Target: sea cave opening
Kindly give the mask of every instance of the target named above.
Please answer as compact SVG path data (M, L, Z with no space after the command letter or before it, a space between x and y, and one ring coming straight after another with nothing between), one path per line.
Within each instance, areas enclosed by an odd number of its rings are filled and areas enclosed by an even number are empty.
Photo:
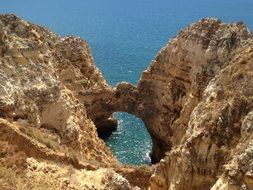
M117 119L118 123L117 130L113 132L110 136L107 136L104 140L107 145L112 151L115 156L122 164L135 165L141 165L145 164L150 165L151 163L150 153L152 149L152 140L150 135L147 130L143 121L139 118L131 114L124 112L116 112L112 115Z

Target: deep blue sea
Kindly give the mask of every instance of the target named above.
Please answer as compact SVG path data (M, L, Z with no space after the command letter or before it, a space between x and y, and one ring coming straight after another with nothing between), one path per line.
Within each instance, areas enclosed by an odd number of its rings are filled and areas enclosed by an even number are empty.
M103 73L108 82L113 85L121 81L127 81L136 84L142 72L149 64L160 48L166 44L169 39L176 35L179 30L187 25L204 17L217 17L226 22L239 21L244 21L253 32L253 0L70 0L0 0L0 13L13 13L28 20L41 25L46 26L55 32L63 36L70 35L79 36L89 42L96 63ZM119 125L118 129L106 142L121 162L129 164L140 164L149 163L148 154L151 148L151 142L149 137L141 120L125 113L117 113L115 114L119 121Z

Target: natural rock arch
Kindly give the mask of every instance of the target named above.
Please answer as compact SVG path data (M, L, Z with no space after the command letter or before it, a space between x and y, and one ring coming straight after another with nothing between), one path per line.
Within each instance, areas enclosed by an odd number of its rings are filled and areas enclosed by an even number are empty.
M108 85L99 71L95 66L87 44L79 38L71 37L61 38L45 29L22 20L13 15L0 15L1 62L0 89L1 140L5 141L7 146L7 152L2 155L8 166L14 162L30 164L27 157L39 158L38 163L42 160L69 168L69 163L78 169L83 168L94 171L101 167L109 172L112 168L128 177L129 181L134 184L147 187L149 182L149 189L172 189L179 190L194 189L198 190L213 189L251 189L253 182L252 168L253 142L253 82L253 36L242 23L230 24L224 24L214 19L203 19L183 30L162 49L150 66L143 74L137 86L126 83L122 83L113 89ZM159 160L166 152L166 156L155 167L154 171L145 172L145 168L134 168L125 170L125 166L119 166L111 153L97 136L96 128L90 118L94 121L98 128L115 127L115 121L110 117L113 111L125 111L140 117L145 123L153 141L154 159ZM58 144L54 147L31 133L26 133L25 128L32 129L37 132L47 133L46 137L57 136L51 141ZM11 155L17 154L17 150L27 155L18 160ZM79 159L73 159L73 155L67 155L74 150ZM70 169L78 175L83 172L86 177L87 172ZM44 177L50 176L47 169ZM58 174L54 181L59 181ZM62 179L66 181L65 174ZM12 150L9 145L14 145ZM77 179L81 177L70 177Z
M152 138L153 144L153 150L152 157L154 162L158 161L165 156L165 152L169 151L173 147L180 145L187 130L191 115L195 107L202 101L205 89L212 79L216 76L218 72L224 68L231 58L233 51L242 45L242 42L252 37L247 28L241 23L226 25L215 19L202 19L202 20L180 32L177 37L171 40L157 55L148 68L142 74L141 78L136 86L124 82L119 84L114 88L106 87L98 91L84 94L84 101L89 115L97 126L99 130L106 130L111 127L115 129L116 123L111 117L111 114L116 111L121 111L130 113L142 119L146 127Z
M147 91L143 90L142 91L137 87L129 83L123 82L118 84L115 88L104 88L97 92L87 93L83 94L83 99L87 108L87 112L94 122L98 130L98 133L109 133L117 128L117 121L112 117L112 113L117 112L125 112L133 115L141 119L146 127L152 139L153 145L151 156L152 162L156 162L160 160L164 155L164 151L161 151L161 147L163 150L167 150L168 148L165 142L164 143L155 136L151 126L153 126L152 122L159 110L155 105L150 104L149 99L143 97L147 96L152 99L152 93L151 89Z

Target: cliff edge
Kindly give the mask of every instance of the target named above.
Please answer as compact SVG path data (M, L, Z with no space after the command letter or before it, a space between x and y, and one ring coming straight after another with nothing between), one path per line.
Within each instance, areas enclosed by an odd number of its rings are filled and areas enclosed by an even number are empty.
M120 166L103 141L98 137L97 130L80 96L83 91L94 91L109 88L101 73L95 65L87 43L79 38L73 37L61 37L42 27L23 20L14 15L0 15L0 143L0 189L53 189L69 189L73 190L86 189L136 189L123 177L114 171ZM124 167L120 172L126 174L136 170L130 168L124 173Z
M79 38L73 37L61 37L44 28L25 21L13 15L0 15L0 166L0 189L7 189L130 189L171 190L227 190L253 189L253 150L252 146L253 122L253 36L243 23L226 24L217 19L203 19L180 31L157 55L148 68L142 74L137 86L124 82L120 83L114 88L109 86L95 65L87 43ZM137 167L120 165L102 140L98 137L98 133L107 133L116 128L117 122L112 117L112 113L118 111L128 112L142 119L153 141L152 158L154 165Z
M252 189L252 165L253 161L252 152L252 124L251 120L253 107L252 103L253 93L252 77L253 61L253 41L252 35L243 23L225 24L215 19L202 19L202 20L184 29L163 48L149 67L143 74L138 86L138 90L149 89L154 98L145 101L154 107L156 111L148 118L147 125L154 137L154 147L155 155L159 158L164 157L160 162L156 171L151 178L151 184L150 189L167 189L184 190L188 189L201 190L210 189L214 190L229 189Z

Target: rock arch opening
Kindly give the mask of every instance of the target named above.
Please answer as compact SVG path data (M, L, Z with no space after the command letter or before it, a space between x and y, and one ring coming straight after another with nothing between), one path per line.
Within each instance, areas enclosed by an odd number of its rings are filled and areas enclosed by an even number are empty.
M172 121L174 117L174 109L167 108L165 111L164 114L169 116L164 119L161 115L164 110L160 110L165 105L159 102L157 103L156 101L158 97L155 93L152 86L149 82L144 81L136 86L126 82L119 83L116 87L112 88L105 88L95 92L87 93L82 94L85 105L87 109L87 113L97 127L97 131L100 138L104 139L111 136L112 132L117 129L117 120L113 116L113 112L125 112L130 114L141 119L145 125L143 125L146 129L151 137L152 141L152 146L151 159L152 163L156 163L160 161L165 155L166 151L170 150L170 146L169 133L170 128L163 129L164 124L169 123L168 119Z
M150 153L152 149L152 140L150 135L147 130L143 121L137 117L131 114L124 112L114 112L113 114L114 118L116 118L118 122L118 126L116 131L112 132L110 136L102 136L107 145L112 151L119 161L124 164L140 165L143 164L151 164Z
M161 130L161 126L159 114L161 105L154 102L157 97L153 92L151 86L150 89L144 81L143 85L141 82L137 87L131 84L126 82L122 82L113 88L104 88L99 91L90 93L82 94L84 97L84 103L87 108L87 112L90 117L96 126L99 137L105 140L117 129L118 120L113 117L113 113L118 112L122 112L129 113L133 117L137 117L141 119L143 131L145 129L152 140L151 162L154 163L160 162L158 161L165 156L165 152L170 149L170 143L167 137L167 133L163 133Z

